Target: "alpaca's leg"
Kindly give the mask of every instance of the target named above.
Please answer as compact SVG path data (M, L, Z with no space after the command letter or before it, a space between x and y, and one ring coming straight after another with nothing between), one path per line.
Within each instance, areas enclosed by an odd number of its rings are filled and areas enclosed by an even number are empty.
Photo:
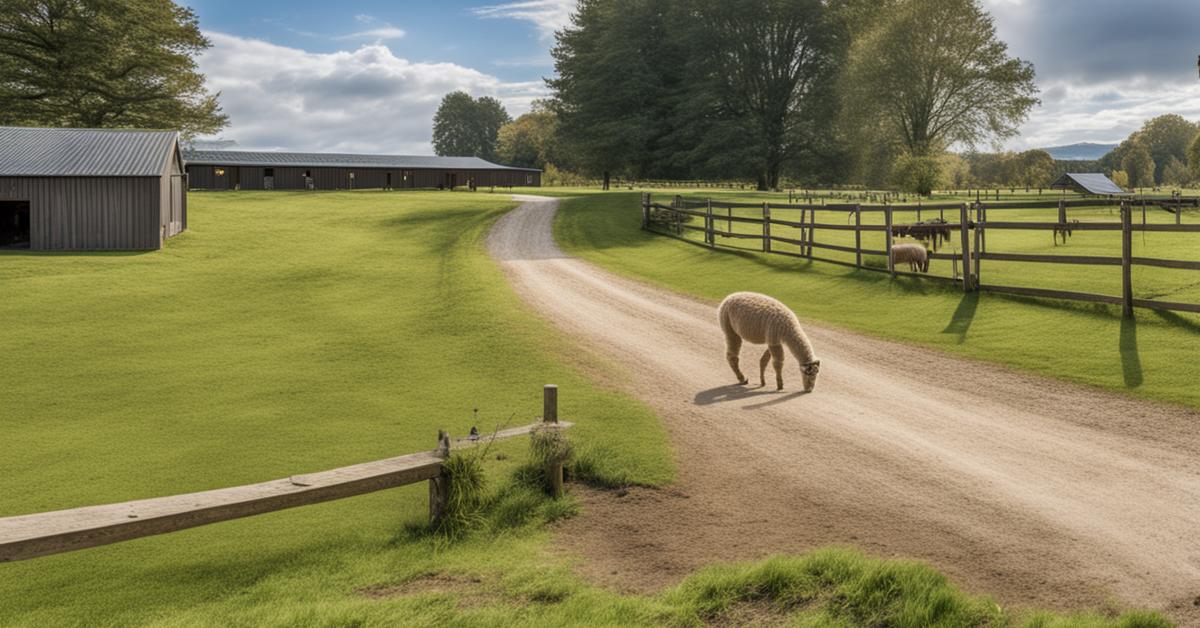
M747 384L748 380L743 374L739 367L739 356L742 343L742 338L732 331L727 329L725 332L727 344L727 359L729 364L736 376L739 384Z
M768 348L761 357L760 362L760 384L764 387L766 386L765 379L765 371L771 359L771 350Z
M784 362L784 351L782 345L770 345L769 352L771 356L774 369L776 373L777 389L782 391L783 387L783 381L782 374Z

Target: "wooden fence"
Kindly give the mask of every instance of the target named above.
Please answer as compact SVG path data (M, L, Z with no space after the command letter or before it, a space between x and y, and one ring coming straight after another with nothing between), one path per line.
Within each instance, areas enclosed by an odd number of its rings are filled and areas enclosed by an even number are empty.
M1124 315L1129 317L1135 307L1200 313L1200 304L1181 303L1133 297L1132 267L1140 266L1200 271L1200 262L1133 256L1131 235L1135 232L1200 233L1200 224L1182 224L1183 207L1200 207L1200 199L1176 197L1167 198L992 202L967 202L906 205L745 203L686 199L676 196L669 205L656 203L647 192L642 195L642 229L685 239L684 231L702 232L704 245L718 247L717 238L758 241L763 252L821 261L866 270L955 282L968 292L978 290L1000 293L1122 305ZM1122 268L1122 292L1120 296L985 283L980 280L982 261L1117 266ZM1121 256L1048 255L990 252L987 247L987 232L994 230L1039 230L1060 233L1066 229L1074 231L1111 231L1122 233ZM951 277L908 272L897 269L889 253L895 236L921 230L939 229L958 234L957 253L929 252L930 259L950 260L955 268ZM1107 206L1120 207L1120 222L1081 222L1068 220L1068 209ZM1057 209L1056 221L1020 222L989 219L991 211ZM922 213L936 213L939 223L896 224L893 219L896 212L915 212L920 222ZM820 231L853 231L854 246L817 241ZM1146 224L1146 208L1154 206L1174 213L1174 224ZM851 215L846 224L817 222L817 212L843 211ZM883 251L863 247L863 233L883 233L885 245ZM853 262L816 255L813 250L854 253ZM799 220L782 220L772 216L772 210L799 210ZM864 264L864 255L886 257L886 269ZM774 225L798 229L798 237L788 238L773 232ZM882 213L882 224L864 224L863 216ZM735 230L734 224L760 226L751 233ZM773 244L786 244L798 247L799 251L778 251ZM1140 207L1144 222L1134 223L1133 214Z
M0 519L0 563L51 555L176 531L208 524L350 497L425 481L429 482L430 521L435 524L445 510L449 484L442 465L452 448L494 439L505 439L529 434L540 425L550 423L561 429L571 427L571 423L557 421L557 386L547 385L544 389L542 423L504 430L485 437L453 440L444 432L439 432L437 449L325 471L250 485L165 497L4 518ZM559 463L547 469L555 496L561 495L563 467Z

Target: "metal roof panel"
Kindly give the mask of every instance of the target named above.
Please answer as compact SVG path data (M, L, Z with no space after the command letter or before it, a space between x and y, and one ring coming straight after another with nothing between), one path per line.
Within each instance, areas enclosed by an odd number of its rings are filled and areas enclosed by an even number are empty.
M1072 189L1084 193L1096 195L1126 195L1130 194L1106 176L1099 173L1066 173L1051 185L1051 189Z
M431 169L478 170L516 170L536 172L541 170L503 166L475 157L457 157L315 153L260 151L185 150L182 154L187 165L274 167L317 167L362 168Z
M55 128L0 127L0 176L40 176L53 177L76 176L161 176L178 135L175 131Z

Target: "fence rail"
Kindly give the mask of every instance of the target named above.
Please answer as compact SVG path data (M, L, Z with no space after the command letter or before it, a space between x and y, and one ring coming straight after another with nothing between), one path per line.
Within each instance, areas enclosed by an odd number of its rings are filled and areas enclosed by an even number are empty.
M669 205L655 202L648 193L642 195L642 229L682 238L684 230L703 232L705 246L718 247L717 237L733 240L760 240L762 252L802 258L899 276L913 276L957 282L966 291L981 290L999 293L1123 305L1124 316L1131 316L1134 308L1200 312L1200 305L1133 297L1132 268L1138 266L1200 271L1200 261L1174 260L1132 256L1132 233L1200 233L1200 224L1182 224L1183 207L1200 208L1200 198L1164 198L1033 201L936 203L899 205L756 203L685 199L677 195ZM1102 266L1119 266L1122 270L1122 294L1118 296L987 283L979 281L984 260L991 262L1013 262ZM990 252L987 247L987 232L1015 230L1051 231L1056 238L1067 231L1119 232L1123 238L1121 256L1037 254ZM948 234L959 232L958 253L929 252L930 259L952 261L952 277L906 272L897 269L889 253L895 236L929 232L937 230L950 242ZM990 210L1058 209L1056 222L989 221ZM1068 209L1106 207L1119 209L1120 222L1081 222L1068 220ZM818 231L854 232L854 246L816 241ZM1174 224L1144 222L1149 207L1164 209L1174 214ZM847 211L847 224L817 222L817 212ZM864 248L863 233L884 233L885 251ZM854 254L854 262L815 255L813 249ZM898 212L917 212L917 224L895 224L894 215ZM761 225L761 233L735 233L733 224ZM887 257L886 269L864 263L866 255ZM774 210L799 210L800 220L776 218ZM863 224L863 214L883 213L884 224ZM799 230L798 237L786 237L773 232L774 226ZM921 222L922 212L936 212L937 222ZM737 210L761 210L761 216L734 215ZM780 250L772 245L785 244L799 247L799 252ZM1133 223L1133 213L1141 208L1143 223ZM703 219L703 226L683 224L693 218Z
M543 422L504 430L480 439L452 439L444 432L439 432L437 449L320 472L300 475L256 484L157 498L4 518L0 519L0 563L35 558L182 530L203 525L350 497L425 481L430 482L430 517L435 524L444 511L449 485L442 466L452 448L491 439L505 439L529 434L541 424L550 423L564 429L573 425L557 419L557 386L547 385L543 393ZM561 492L562 470L561 465L548 470L555 492Z

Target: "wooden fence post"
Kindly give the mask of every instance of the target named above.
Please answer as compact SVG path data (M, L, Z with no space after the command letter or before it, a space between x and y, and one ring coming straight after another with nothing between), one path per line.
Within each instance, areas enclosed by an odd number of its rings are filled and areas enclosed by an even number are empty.
M861 212L861 204L857 204L855 210L855 230L856 268L861 269L862 267L862 261Z
M1127 202L1122 202L1121 208L1122 224L1122 275L1123 297L1123 316L1128 319L1133 317L1132 265L1132 206Z
M715 239L713 221L712 201L708 198L706 208L705 227L706 239L708 244L715 247Z
M1061 224L1065 224L1067 221L1067 212L1065 199L1060 199L1058 203L1058 222Z
M960 204L960 218L961 240L963 267L963 283L964 291L968 292L972 291L973 287L971 272L970 236L969 232L970 222L969 218L968 207L966 203Z
M431 526L437 526L441 521L446 511L449 495L450 479L443 466L441 474L429 480L429 513ZM438 430L438 446L436 450L436 455L444 460L449 457L450 449L450 436L446 431Z
M982 222L982 214L983 210L981 206L975 206L976 223L974 237L974 284L979 282L981 263L981 258L983 250L983 229L980 225Z
M556 385L545 385L543 391L543 422L551 424L557 429L558 417L557 393L558 389ZM551 494L555 499L563 496L563 460L549 462L545 470Z
M650 197L649 193L642 193L642 226L643 230L648 229L650 223L649 219L650 209Z
M763 202L763 212L762 217L763 221L762 225L763 233L763 252L771 252L771 217L769 205L769 202Z
M893 240L893 219L892 208L889 204L884 210L885 218L885 249L887 257L887 270L894 278L896 273L895 269L894 258L892 254Z
M806 243L806 255L811 260L813 256L813 248L812 244L815 239L816 210L814 209L809 212L809 227L807 228L807 232L804 238L804 242Z

